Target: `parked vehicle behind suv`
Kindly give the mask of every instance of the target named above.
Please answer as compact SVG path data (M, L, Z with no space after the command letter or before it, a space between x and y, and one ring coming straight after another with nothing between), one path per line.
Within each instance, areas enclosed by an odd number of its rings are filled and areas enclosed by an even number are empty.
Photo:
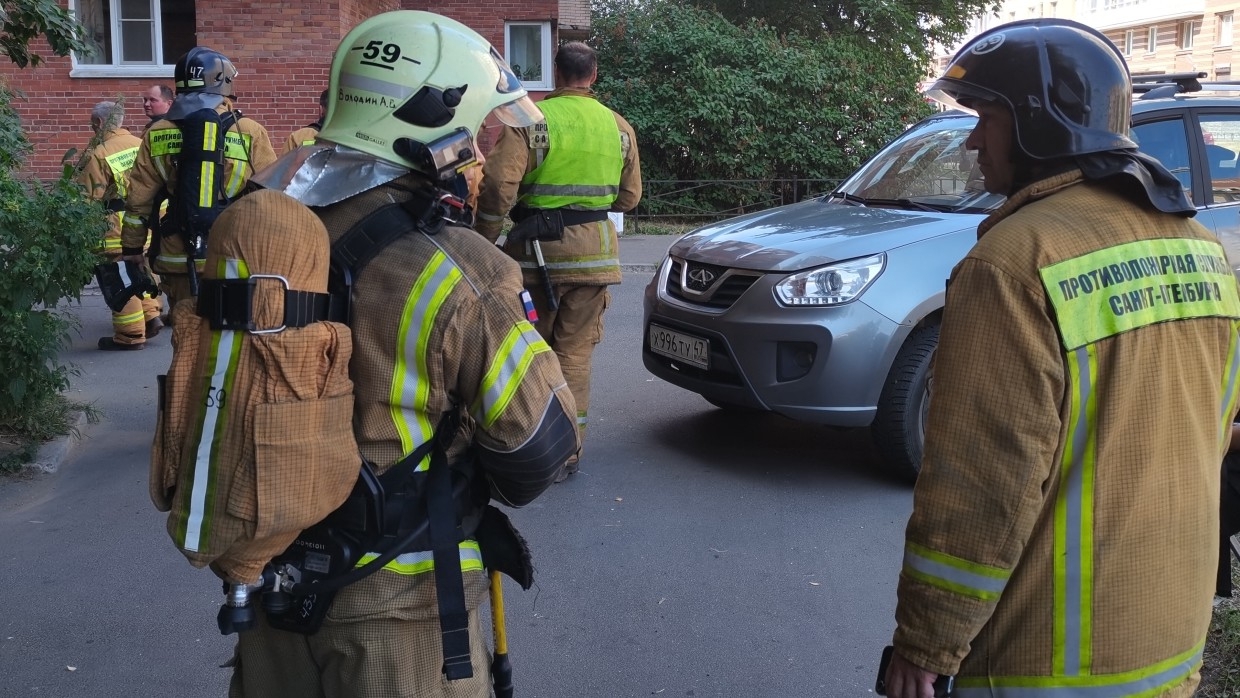
M869 427L883 460L911 479L920 468L933 355L937 344L946 278L975 242L977 224L1005 199L985 192L974 154L962 147L977 118L968 112L952 111L934 115L907 129L829 195L712 224L691 232L673 245L645 292L643 362L654 375L699 394L720 408L772 411L802 421L846 427ZM1133 136L1143 151L1158 158L1182 183L1202 222L1220 237L1234 266L1240 259L1240 93L1203 90L1197 73L1134 79L1143 98L1133 101Z

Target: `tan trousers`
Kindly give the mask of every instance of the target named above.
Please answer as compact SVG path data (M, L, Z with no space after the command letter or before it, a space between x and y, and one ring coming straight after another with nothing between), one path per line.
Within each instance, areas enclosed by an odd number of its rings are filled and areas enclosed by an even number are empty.
M540 282L529 289L539 316L536 329L557 355L562 370L577 407L577 426L580 443L584 445L587 426L593 351L603 337L603 315L610 304L611 297L606 286L598 285L583 286L559 285L553 287L559 304L557 311L550 311Z
M239 634L229 698L489 698L491 694L490 656L477 608L468 615L473 678L447 682L442 673L441 635L437 617L415 620L376 618L346 623L326 622L319 632L309 636L272 629L266 623L264 614L259 610L259 627Z
M159 275L160 281L158 286L167 297L169 314L176 305L181 300L193 298L190 292L189 276L185 274L163 273Z
M113 330L113 342L119 345L141 344L145 342L145 322L160 316L162 309L162 302L157 298L150 298L145 295L141 297L131 297L121 311L111 313ZM120 259L120 254L108 254L107 259L111 262L116 262Z

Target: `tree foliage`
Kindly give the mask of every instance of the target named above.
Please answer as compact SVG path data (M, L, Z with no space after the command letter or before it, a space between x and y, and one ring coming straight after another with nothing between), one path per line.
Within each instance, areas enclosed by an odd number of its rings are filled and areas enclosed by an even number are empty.
M97 202L90 200L76 180L78 169L66 163L60 178L50 184L24 178L19 174L31 147L12 102L15 95L0 82L0 377L0 431L28 438L45 427L31 422L48 414L49 406L64 410L61 394L67 387L72 368L59 362L59 352L67 343L75 321L61 302L78 299L97 260L95 252L108 228L107 211ZM0 48L18 67L36 66L43 59L28 48L31 41L43 35L56 55L84 49L82 28L53 0L0 0Z
M909 74L906 62L887 59L888 50L857 34L811 37L795 32L781 33L757 19L735 25L720 14L671 0L612 0L595 3L592 44L599 54L599 79L595 88L601 100L627 118L637 133L645 180L709 180L838 179L850 173L872 152L930 109L917 90L920 74Z
M55 0L0 0L0 49L20 68L39 65L43 58L30 50L30 43L41 35L45 38L56 56L67 56L71 52L90 52L85 29Z
M887 60L906 60L914 67L927 66L932 58L932 42L950 46L965 34L972 20L985 12L996 12L1001 4L995 0L841 0L837 2L808 2L801 0L690 0L694 5L719 12L733 22L742 23L750 19L761 20L780 32L796 32L811 38L853 36L887 51Z

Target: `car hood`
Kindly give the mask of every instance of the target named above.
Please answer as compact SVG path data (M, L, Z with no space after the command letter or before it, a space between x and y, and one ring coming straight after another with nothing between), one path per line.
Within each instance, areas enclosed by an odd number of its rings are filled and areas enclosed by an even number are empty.
M867 256L924 240L976 227L985 218L984 214L945 213L859 206L820 199L815 199L722 221L691 232L672 245L668 254L695 262L749 270L792 272L838 261Z

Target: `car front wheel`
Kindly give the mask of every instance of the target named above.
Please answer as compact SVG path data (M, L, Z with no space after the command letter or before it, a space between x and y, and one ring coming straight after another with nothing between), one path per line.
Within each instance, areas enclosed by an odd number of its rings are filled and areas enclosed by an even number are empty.
M929 404L929 388L932 362L939 336L939 325L933 324L915 329L899 351L882 390L875 419L871 427L871 432L880 455L888 466L907 479L915 480L920 469L924 446L925 428Z

